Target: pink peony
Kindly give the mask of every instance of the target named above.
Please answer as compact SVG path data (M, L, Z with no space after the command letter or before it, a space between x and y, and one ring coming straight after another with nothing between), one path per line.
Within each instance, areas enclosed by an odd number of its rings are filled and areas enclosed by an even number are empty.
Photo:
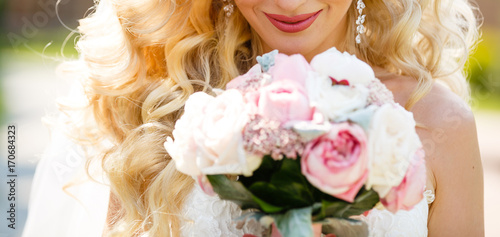
M260 64L256 64L246 73L235 78L226 84L226 88L227 90L232 89L237 89L241 91L245 91L249 89L251 89L258 88L261 82L262 78L261 79L262 71Z
M424 158L425 155L423 150L419 149L415 154L408 168L407 172L400 185L391 189L385 198L381 199L381 203L390 211L394 213L401 209L406 210L410 210L418 203L422 200L425 187L426 179L425 161Z
M368 158L366 148L366 136L362 128L358 125L346 123L332 124L332 129L327 133L313 140L307 145L301 161L302 172L310 183L322 191L335 197L346 201L353 202L355 197L366 179L368 174Z
M310 105L307 93L304 87L293 81L283 80L272 82L272 83L261 88L255 92L247 94L247 99L253 102L257 108L257 114L261 115L267 119L274 120L284 123L291 121L308 121L313 119L314 110Z
M305 86L305 83L310 74L309 73L313 70L307 61L302 55L298 54L293 55L289 56L284 54L279 54L275 56L275 65L270 68L269 72L273 78L273 81L288 80L294 81L298 83L303 86Z

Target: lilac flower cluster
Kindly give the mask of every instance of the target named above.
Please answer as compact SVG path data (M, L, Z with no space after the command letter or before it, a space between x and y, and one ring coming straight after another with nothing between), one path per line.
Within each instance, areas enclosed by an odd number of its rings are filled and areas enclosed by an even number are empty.
M280 122L267 119L259 115L256 115L251 118L249 123L245 127L243 131L243 145L245 150L250 153L258 156L271 155L272 159L279 160L285 156L293 159L297 158L297 154L302 154L304 150L306 142L301 136L292 130L281 127Z

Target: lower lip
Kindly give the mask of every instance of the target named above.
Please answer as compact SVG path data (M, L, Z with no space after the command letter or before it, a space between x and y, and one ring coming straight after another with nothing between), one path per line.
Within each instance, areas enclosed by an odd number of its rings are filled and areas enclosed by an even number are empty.
M297 22L293 23L287 23L280 21L277 20L271 17L266 14L266 16L273 25L280 30L287 33L296 33L305 30L310 27L319 15L321 11L321 10L312 16L302 21Z

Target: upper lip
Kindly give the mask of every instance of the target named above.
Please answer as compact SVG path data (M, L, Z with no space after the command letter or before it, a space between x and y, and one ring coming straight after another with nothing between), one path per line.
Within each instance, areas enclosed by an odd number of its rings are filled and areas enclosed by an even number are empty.
M274 14L265 13L267 16L279 21L286 23L295 23L303 21L317 14L323 10L319 10L319 11L311 13L302 14L290 17L284 15Z

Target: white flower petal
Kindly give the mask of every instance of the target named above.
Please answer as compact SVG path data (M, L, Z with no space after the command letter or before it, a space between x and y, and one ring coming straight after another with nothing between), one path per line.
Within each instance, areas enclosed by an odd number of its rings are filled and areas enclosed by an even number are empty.
M381 198L385 197L391 188L399 185L405 175L411 160L415 153L422 145L415 129L415 123L412 113L407 111L397 104L384 104L375 113L372 119L370 126L368 142L368 150L370 154L370 173L366 185L367 189L372 188L378 192Z
M342 53L334 47L322 53L315 56L311 61L311 66L314 70L322 75L330 76L338 80L345 80L349 81L350 85L355 85L359 84L367 86L372 80L375 80L375 76L372 68L367 64L361 60L357 59L355 55L351 55L346 52Z

